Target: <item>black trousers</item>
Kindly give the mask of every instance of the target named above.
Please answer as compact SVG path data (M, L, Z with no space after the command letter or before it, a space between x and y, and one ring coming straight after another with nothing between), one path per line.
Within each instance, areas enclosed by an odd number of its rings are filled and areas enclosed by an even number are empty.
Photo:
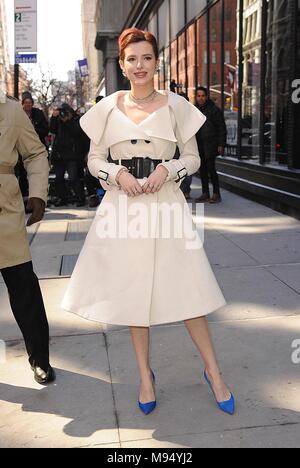
M69 176L70 183L76 195L77 201L84 201L85 197L84 189L82 181L80 180L79 169L79 165L77 161L59 161L54 163L54 167L56 178L56 183L55 181L56 188L56 192L59 198L65 202L69 201L68 200L68 195L65 183L64 177L66 170Z
M202 190L203 194L210 194L209 182L209 178L210 178L213 186L213 193L216 194L220 195L220 188L219 177L216 168L216 158L211 158L207 159L203 157L202 159L201 157L201 162L200 175L202 183Z
M47 371L49 364L49 328L41 292L38 280L33 270L32 261L21 265L0 270L8 291L12 311L24 338L25 343L31 366L37 366Z

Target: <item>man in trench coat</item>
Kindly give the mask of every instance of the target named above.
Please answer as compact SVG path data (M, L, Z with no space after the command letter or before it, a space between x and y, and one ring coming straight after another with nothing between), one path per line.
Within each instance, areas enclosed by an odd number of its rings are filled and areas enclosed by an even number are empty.
M32 210L32 214L26 226L30 226L41 221L44 215L48 191L48 183L49 167L45 147L40 141L30 121L19 103L8 97L0 89L0 270L9 293L10 302L13 313L23 335L31 366L36 381L41 384L47 384L55 380L55 374L49 363L49 329L42 296L38 280L34 272L29 247L25 222L24 206L17 179L14 174L14 168L18 159L18 153L21 154L28 175L29 185L29 206Z

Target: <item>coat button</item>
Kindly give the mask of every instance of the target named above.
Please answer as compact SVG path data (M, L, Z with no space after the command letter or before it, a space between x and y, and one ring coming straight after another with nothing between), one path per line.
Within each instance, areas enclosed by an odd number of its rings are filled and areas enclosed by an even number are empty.
M137 140L131 140L131 144L136 145L137 144Z

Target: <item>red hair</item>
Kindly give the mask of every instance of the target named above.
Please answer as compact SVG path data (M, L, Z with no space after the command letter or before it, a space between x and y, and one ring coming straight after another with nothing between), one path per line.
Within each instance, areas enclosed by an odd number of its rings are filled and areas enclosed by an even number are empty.
M125 57L125 49L131 44L140 42L145 41L152 45L156 60L159 58L159 53L157 41L155 37L151 32L145 31L135 28L131 28L126 30L120 35L119 40L119 51L120 59L123 61Z

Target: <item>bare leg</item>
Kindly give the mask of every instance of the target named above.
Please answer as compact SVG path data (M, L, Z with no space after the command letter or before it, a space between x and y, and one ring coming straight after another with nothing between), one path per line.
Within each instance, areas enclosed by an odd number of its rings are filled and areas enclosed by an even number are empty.
M131 335L134 348L140 373L141 380L140 395L140 403L147 403L155 400L155 394L153 386L153 381L151 369L150 364L150 329L148 328L130 327Z
M204 362L206 372L212 384L216 397L219 402L228 400L230 397L230 392L223 379L217 360L212 341L206 316L190 320L185 322L186 327L189 332L192 339L201 355Z

